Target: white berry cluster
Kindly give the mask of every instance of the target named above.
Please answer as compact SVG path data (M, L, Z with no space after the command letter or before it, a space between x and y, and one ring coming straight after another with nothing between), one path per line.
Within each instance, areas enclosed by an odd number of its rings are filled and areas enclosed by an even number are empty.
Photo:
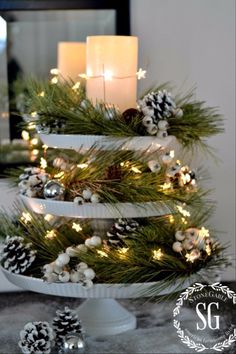
M100 197L97 193L93 193L91 190L91 189L88 188L82 191L82 195L79 195L74 198L74 203L81 205L85 203L86 202L99 203L100 201Z
M168 118L172 116L176 116L180 117L183 115L183 111L179 108L176 108L176 105L173 99L171 94L165 90L160 90L156 92L151 92L144 97L143 99L139 101L139 105L140 109L144 115L142 122L147 132L151 135L155 135L160 138L164 138L169 135L167 131L169 127Z
M186 187L196 188L196 179L195 172L191 170L188 166L182 166L179 160L174 161L174 150L163 153L159 158L160 159L152 160L148 161L148 166L152 172L159 173L163 165L167 167L166 170L166 176L165 183L170 185L170 187L181 187L188 186Z
M19 177L20 182L19 182L18 186L20 190L20 193L25 195L29 197L42 197L44 184L45 185L49 179L49 175L42 169L35 167L24 168L24 173L22 173Z
M176 241L174 242L172 247L175 252L180 253L184 252L186 254L185 257L192 262L200 258L202 254L201 251L205 251L208 255L214 240L209 236L209 231L204 228L199 229L197 228L189 228L184 231L180 231L180 230L175 233L175 237Z
M65 253L59 254L56 260L49 264L44 265L43 270L44 275L43 278L46 281L51 283L54 282L61 282L65 283L70 282L75 283L79 283L87 289L91 288L93 285L93 280L96 275L93 269L88 267L86 263L82 262L78 263L72 270L69 264L72 257L79 257L80 252L87 252L88 248L99 247L102 243L102 239L98 236L93 236L90 238L86 239L85 244L80 244L76 246L67 248Z

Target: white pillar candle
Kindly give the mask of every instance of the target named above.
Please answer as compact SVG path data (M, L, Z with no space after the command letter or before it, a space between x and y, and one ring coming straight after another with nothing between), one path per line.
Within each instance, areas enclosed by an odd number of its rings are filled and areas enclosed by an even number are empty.
M137 92L137 76L136 78L138 55L138 38L131 36L91 36L87 38L87 52L86 57L87 76L87 96L94 103L102 101L117 106L120 110L122 112L129 108L136 108Z
M86 43L78 42L59 42L58 47L57 66L59 70L59 74L62 78L67 79L71 78L75 81L79 80L78 79L78 74L85 73L86 69Z

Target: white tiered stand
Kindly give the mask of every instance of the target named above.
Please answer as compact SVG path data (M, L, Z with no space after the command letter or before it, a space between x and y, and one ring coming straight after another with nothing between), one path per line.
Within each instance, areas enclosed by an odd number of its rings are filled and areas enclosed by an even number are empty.
M81 298L88 299L78 307L78 314L88 334L93 336L112 335L136 328L136 317L119 304L115 299L130 298L137 298L143 295L146 290L157 283L115 284L96 284L90 289L84 289L80 284L70 283L54 283L50 284L45 282L41 279L13 274L2 268L2 270L8 280L19 287L32 291L52 295ZM101 226L98 220L105 220L123 217L128 218L149 217L168 214L170 210L162 203L118 203L114 206L105 203L78 205L72 202L56 201L51 201L42 199L30 198L22 196L24 204L36 213L43 214L48 213L53 215L77 218L86 218L94 221L96 231L99 235ZM164 139L160 139L151 137L115 138L103 136L62 135L50 134L40 134L41 140L49 147L57 148L72 149L76 151L86 150L94 146L108 150L121 147L124 149L138 151L138 150L152 152L158 149L167 149L175 143L175 138L170 136ZM178 287L177 283L158 294L162 295L173 292ZM180 288L184 288L188 286L190 282L186 281ZM161 285L162 281L157 284Z

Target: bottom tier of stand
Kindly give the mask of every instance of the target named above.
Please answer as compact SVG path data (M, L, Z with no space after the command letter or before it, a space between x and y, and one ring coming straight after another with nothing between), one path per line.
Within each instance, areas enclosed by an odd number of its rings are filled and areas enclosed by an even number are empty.
M157 283L151 282L153 283L118 284L95 284L92 288L88 289L83 288L80 284L72 283L54 283L50 284L45 282L41 279L21 275L17 275L2 268L3 273L10 282L23 289L46 294L66 297L87 298L78 308L78 315L81 320L86 331L89 335L94 336L113 335L137 328L136 327L136 317L117 302L114 298L138 298L143 296L146 291ZM194 279L192 278L181 284L176 283L160 292L159 295L164 295L176 291L176 289L181 290L187 287L197 279L197 277ZM163 284L159 281L159 285Z

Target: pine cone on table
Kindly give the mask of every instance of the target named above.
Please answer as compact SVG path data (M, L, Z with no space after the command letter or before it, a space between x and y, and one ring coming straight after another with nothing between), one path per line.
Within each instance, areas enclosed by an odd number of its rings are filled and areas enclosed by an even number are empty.
M20 333L20 340L18 344L21 349L22 353L29 354L49 354L54 343L53 341L54 337L52 328L49 326L48 322L44 322L38 321L40 322L30 322L25 325L23 330Z
M59 347L63 344L64 339L67 334L72 333L83 333L81 322L78 318L78 317L74 311L67 307L62 311L56 311L57 315L58 316L53 319L53 327L55 334L55 338L56 346Z
M3 267L9 271L18 274L22 274L28 269L35 259L36 255L36 251L31 249L32 245L31 243L24 243L24 239L19 236L12 236L14 237L7 236L3 245L3 248L1 252L1 259Z
M114 223L110 230L107 233L108 240L107 241L108 245L114 247L120 247L124 246L124 239L125 239L132 235L134 231L136 231L139 226L138 222L132 219L118 219L118 221Z

